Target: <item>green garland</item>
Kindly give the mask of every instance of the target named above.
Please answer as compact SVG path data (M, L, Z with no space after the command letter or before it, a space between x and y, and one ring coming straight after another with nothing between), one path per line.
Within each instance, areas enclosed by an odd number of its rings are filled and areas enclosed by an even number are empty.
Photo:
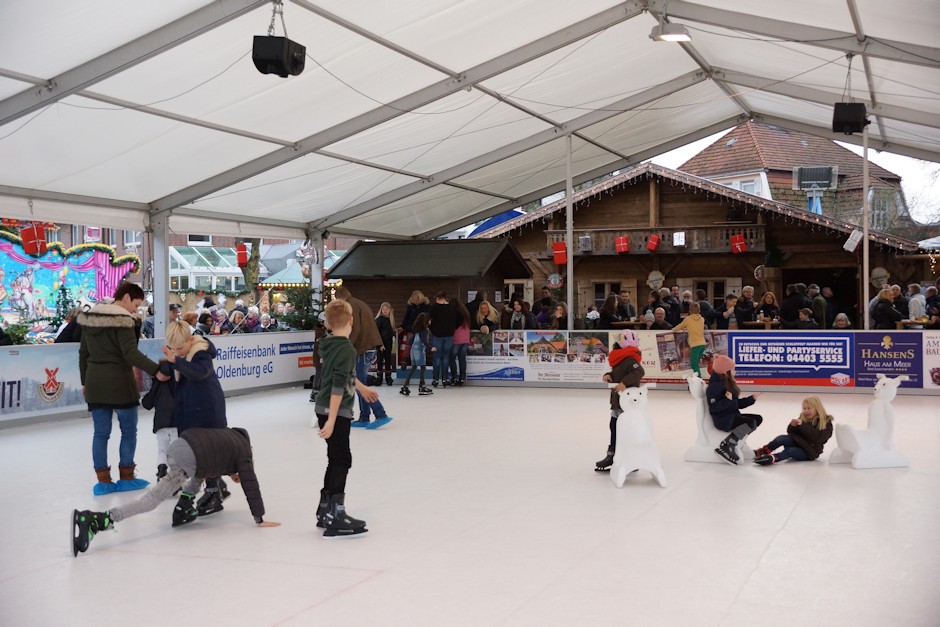
M211 295L224 295L228 298L236 298L248 294L252 294L253 290L245 290L238 292L218 289L212 290L189 288L184 289L170 290L170 293L183 294L195 294L200 296Z
M128 274L140 272L141 262L139 255L127 254L117 257L114 247L100 243L85 243L76 245L66 249L61 242L52 242L47 244L47 253L55 252L66 258L90 251L104 252L108 254L110 266L116 267L129 262L133 264L133 270ZM0 238L21 246L23 243L21 237L8 231L0 230Z

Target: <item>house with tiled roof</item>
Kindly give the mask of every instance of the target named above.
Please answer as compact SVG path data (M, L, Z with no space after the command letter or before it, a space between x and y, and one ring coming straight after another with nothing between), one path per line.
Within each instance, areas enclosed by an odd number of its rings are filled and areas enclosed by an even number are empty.
M764 123L749 121L740 125L680 166L679 170L753 194L857 225L862 224L863 158L832 141L812 135ZM871 228L905 237L912 237L918 225L911 219L901 187L901 177L876 164L869 162L869 197L871 209Z

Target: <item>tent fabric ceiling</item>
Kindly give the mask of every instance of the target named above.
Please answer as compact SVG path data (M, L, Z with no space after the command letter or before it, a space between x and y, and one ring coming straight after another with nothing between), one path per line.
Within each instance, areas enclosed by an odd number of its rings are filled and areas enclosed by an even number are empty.
M832 103L851 99L868 104L870 147L940 162L940 50L935 43L940 27L940 4L911 0L796 0L784 3L767 0L580 0L403 0L385 3L363 0L289 0L283 6L289 37L307 47L306 71L288 80L257 73L251 61L251 36L266 33L273 4L259 0L127 2L36 0L0 4L0 214L60 219L71 212L128 226L146 224L150 214L169 211L175 231L198 225L214 232L303 234L312 229L391 239L430 238L565 188L565 135L573 134L572 171L576 183L623 168L750 118L859 144L862 139L831 134ZM693 37L688 45L651 41L647 35L659 19L686 25Z

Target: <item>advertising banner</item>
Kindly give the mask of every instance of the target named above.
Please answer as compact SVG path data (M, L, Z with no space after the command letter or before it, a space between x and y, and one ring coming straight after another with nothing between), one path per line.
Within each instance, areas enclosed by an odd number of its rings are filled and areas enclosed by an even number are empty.
M931 390L940 391L940 331L927 331L923 333L923 376L922 381L924 390Z
M816 331L809 333L777 332L731 332L729 356L736 362L735 376L739 382L753 384L786 385L814 387L849 387L854 385L852 354L852 334Z
M79 343L9 346L0 348L0 420L84 410L86 406L82 390L78 362ZM210 338L219 352L213 365L224 391L232 391L302 381L313 375L312 358L314 331L257 334L240 334ZM161 350L162 340L141 340L138 348L155 362L164 357ZM138 384L142 394L150 388L150 376L137 371Z
M856 387L873 387L877 381L876 375L880 373L890 377L907 375L909 380L900 384L901 388L923 388L924 372L924 350L922 333L883 331L855 333Z

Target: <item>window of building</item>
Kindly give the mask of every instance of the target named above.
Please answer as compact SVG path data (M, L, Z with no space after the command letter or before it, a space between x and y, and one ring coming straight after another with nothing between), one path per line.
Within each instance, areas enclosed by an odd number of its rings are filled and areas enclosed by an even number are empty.
M133 246L140 246L142 242L142 231L127 230L123 230L124 247Z
M599 309L603 305L609 294L619 294L620 290L620 282L600 282L593 284L594 298L594 304Z
M71 232L71 236L70 245L74 246L84 242L84 226L80 225L72 225L70 230Z
M101 227L86 226L84 230L84 243L101 242Z
M188 234L188 245L193 246L212 246L212 235Z
M693 279L694 288L693 293L700 289L705 291L707 300L716 308L722 306L724 302L724 298L727 292L726 281L722 279Z

